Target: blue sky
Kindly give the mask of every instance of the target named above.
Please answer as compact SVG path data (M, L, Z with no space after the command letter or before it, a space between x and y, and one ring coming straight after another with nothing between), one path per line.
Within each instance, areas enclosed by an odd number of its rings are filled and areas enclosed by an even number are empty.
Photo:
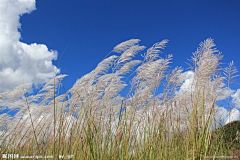
M199 45L199 43L210 37L214 39L217 46L224 56L223 67L233 59L237 68L240 71L240 64L239 60L240 56L240 0L127 0L37 0L0 0L0 92L11 91L15 87L24 83L33 83L38 86L41 86L55 76L56 71L57 73L70 75L63 80L64 88L67 90L71 88L75 81L95 68L98 63L118 44L124 41L134 38L141 39L140 45L143 45L149 48L155 43L165 39L169 40L167 47L162 55L173 54L173 67L178 66L182 66L187 69L186 62L196 50ZM231 87L238 91L235 95L240 96L240 85L236 84ZM61 59L60 58L63 51L64 53ZM238 110L239 118L240 120L240 113ZM239 76L237 81L240 82ZM239 97L237 102L240 102Z
M33 43L45 44L50 49L56 50L59 56L68 45L68 47L59 64L62 73L69 75L64 81L65 88L70 88L76 80L93 69L102 59L107 54L113 49L113 47L123 41L133 38L137 38L143 40L139 43L148 47L153 44L164 39L169 39L169 43L164 53L170 53L174 55L173 62L173 66L181 66L188 67L185 63L190 56L197 48L200 42L210 37L214 39L218 49L224 54L224 63L234 60L239 70L240 64L238 58L240 58L240 1L234 0L227 1L225 0L209 1L185 0L165 1L159 0L136 0L128 1L124 0L104 1L90 0L92 1L74 0L36 0L36 6L37 10L28 15L23 15L20 20L22 25L21 30L21 41L28 44ZM57 64L58 60L52 63Z
M173 54L173 62L172 66L182 66L186 69L187 67L186 62L196 50L200 42L210 37L214 39L218 49L223 53L224 57L223 63L228 63L233 59L238 69L240 69L239 55L240 53L240 1L234 0L213 0L209 1L187 0L133 0L129 1L123 0L107 0L101 1L93 0L89 1L77 0L2 0L2 24L4 21L11 27L6 28L2 27L2 42L6 39L10 39L7 44L1 43L1 62L0 75L1 79L0 92L7 91L20 84L28 82L38 84L42 84L48 81L54 74L55 66L60 69L60 74L65 74L70 75L62 81L66 89L70 88L78 78L89 72L118 44L126 40L134 38L141 39L140 45L151 46L155 43L165 39L170 40L164 52L163 57L167 54ZM25 51L29 58L23 58L24 53ZM16 44L19 48L11 50ZM5 73L6 68L12 70ZM14 37L15 33L17 35L15 39L8 37ZM60 61L60 54L64 53ZM236 89L240 87L238 85L234 85ZM30 45L35 44L35 48Z

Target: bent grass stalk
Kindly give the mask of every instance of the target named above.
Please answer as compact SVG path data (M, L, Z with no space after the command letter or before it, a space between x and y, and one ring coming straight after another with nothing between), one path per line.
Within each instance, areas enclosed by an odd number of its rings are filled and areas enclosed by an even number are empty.
M112 56L103 60L93 71L79 79L69 91L62 95L56 93L57 87L64 75L57 76L45 86L39 94L28 97L25 93L25 104L19 100L14 102L21 104L22 108L17 115L7 122L2 128L6 130L1 136L1 154L14 153L31 156L42 155L52 155L54 159L63 159L70 155L72 159L101 160L112 159L203 159L207 156L222 155L229 155L230 146L225 145L221 133L213 133L213 126L221 122L215 121L218 95L226 89L219 84L225 79L217 74L220 57L215 55L216 50L211 48L215 45L212 40L208 39L201 44L199 49L192 57L191 73L194 73L187 89L182 89L186 81L181 79L190 72L182 73L182 68L175 68L171 73L169 64L173 56L169 55L165 59L159 56L167 41L157 43L145 52L143 63L130 63L134 55L144 48L136 43L140 41L135 39L118 44L111 53L123 53L118 58ZM126 97L122 97L120 92L128 84ZM124 81L124 77L127 73L131 75ZM132 77L130 84L125 83ZM163 93L158 92L163 87ZM231 63L229 68L234 68ZM28 111L28 119L25 111ZM12 130L11 125L16 126ZM131 72L135 64L135 69Z

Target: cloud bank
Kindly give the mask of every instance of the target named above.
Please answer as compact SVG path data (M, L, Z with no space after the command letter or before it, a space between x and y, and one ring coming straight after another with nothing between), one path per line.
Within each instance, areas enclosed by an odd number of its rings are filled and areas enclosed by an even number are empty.
M234 121L240 120L240 111L234 108L235 109L232 109L226 120L225 124L227 124Z
M220 122L221 120L225 123L223 124L227 124L234 121L240 120L240 89L237 89L237 91L232 90L231 88L225 87L223 93L221 90L223 89L218 90L217 88L216 92L218 93L217 100L217 101L226 100L227 98L231 98L231 103L233 106L234 107L230 109L223 108L225 107L216 106L216 113L215 118L216 122ZM181 77L180 77L183 82L183 83L180 87L180 89L177 93L178 96L182 96L183 95L185 96L190 94L195 91L194 84L194 79L195 73L192 71L187 71L183 73L182 73ZM227 85L224 84L222 82L219 87L220 88L221 88Z
M0 57L0 93L12 90L15 87L21 84L26 83L33 83L36 85L44 83L55 76L55 74L59 72L58 68L52 64L52 60L57 60L57 51L49 50L46 45L33 43L34 44L27 44L20 41L21 35L19 31L21 27L19 20L22 15L26 13L30 13L36 9L35 4L36 4L35 0L1 0L0 7Z
M233 99L233 105L234 103L236 108L240 108L240 89L236 89L238 90L231 96Z

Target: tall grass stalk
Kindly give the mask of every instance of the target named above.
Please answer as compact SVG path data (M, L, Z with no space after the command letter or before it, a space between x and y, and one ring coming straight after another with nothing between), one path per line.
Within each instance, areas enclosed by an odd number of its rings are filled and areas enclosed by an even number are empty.
M224 85L224 80L232 82L236 72L232 62L226 70L220 68L221 55L216 49L212 39L208 39L204 41L190 59L190 70L185 71L180 67L171 69L170 65L173 55L168 55L164 58L160 56L168 41L164 40L155 44L143 54L143 60L137 60L133 57L146 47L138 45L139 39L131 39L116 46L110 53L115 55L110 56L101 61L93 71L78 79L71 89L61 95L57 93L62 79L67 75L59 75L51 80L35 95L27 96L25 89L28 85L22 85L9 92L1 93L2 106L19 110L13 118L6 114L0 115L1 121L1 154L18 154L22 156L51 156L55 159L94 159L98 160L113 159L203 159L207 156L228 156L231 146L225 145L222 134L214 131L223 119L219 119L218 104L230 96L224 96L230 89L230 84ZM226 76L222 76L222 70Z

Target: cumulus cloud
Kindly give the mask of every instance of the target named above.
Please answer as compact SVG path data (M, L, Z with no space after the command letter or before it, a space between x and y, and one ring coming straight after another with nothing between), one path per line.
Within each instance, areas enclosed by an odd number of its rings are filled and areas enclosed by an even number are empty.
M234 121L239 120L240 120L240 111L239 110L234 108L235 109L232 109L230 113L225 122L225 124L227 124Z
M194 77L194 72L192 71L187 71L185 72L181 75L180 79L184 82L180 88L180 90L178 94L181 94L190 93L194 91L194 87L193 83Z
M236 108L240 108L240 89L238 89L231 97L233 98L232 101Z
M226 108L222 107L216 106L215 110L216 112L215 118L217 122L220 122L222 120L226 120L226 118L229 114L229 113Z
M237 108L240 108L240 89L239 89L236 91L235 91L228 87L223 83L220 83L217 87L215 91L217 96L217 101L221 101L231 97L233 106L233 108L230 112L228 109L230 108L225 108L228 106L222 107L216 106L215 110L216 112L215 119L217 123L220 126L215 126L217 127L221 126L220 125L229 123L233 121L240 120L240 110ZM183 96L190 98L189 95L190 94L195 91L194 79L195 73L192 71L186 71L180 76L180 80L183 82L179 90L176 94L180 97L185 97Z
M19 20L22 15L26 13L30 13L36 9L35 4L35 0L1 0L0 7L0 56L0 93L5 92L11 90L15 87L23 83L33 83L36 85L44 83L54 76L59 72L58 68L52 64L52 60L57 60L57 51L49 50L46 45L33 43L34 44L27 44L20 41L21 35L19 30L21 27Z
M224 112L225 116L227 113L227 117L225 119L225 124L227 124L234 121L240 120L240 110L237 108L240 108L240 89L238 89L235 93L231 95L232 99L232 103L234 106L234 108L229 112L225 110Z

